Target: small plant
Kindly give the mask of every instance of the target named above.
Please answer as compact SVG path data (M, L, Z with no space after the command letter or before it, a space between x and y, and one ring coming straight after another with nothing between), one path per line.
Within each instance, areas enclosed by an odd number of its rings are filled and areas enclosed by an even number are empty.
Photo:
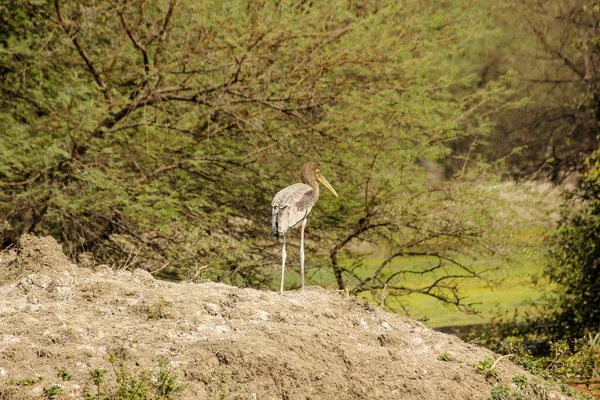
M118 399L139 400L146 399L148 390L147 383L149 373L142 373L141 376L134 376L126 366L126 360L125 353L120 353L111 352L108 359L116 376L116 380L118 384Z
M520 393L511 391L509 387L505 385L500 386L495 386L492 390L490 395L489 400L525 400L524 396Z
M90 372L90 375L95 386L96 386L97 390L96 399L100 399L102 394L101 391L101 385L104 381L104 375L105 377L107 371L101 367ZM86 399L87 397L88 399L87 395L90 393L86 393Z
M522 367L530 373L537 375L543 372L547 365L542 358L534 357L526 348L523 338L507 337L502 342L498 352L506 354L514 354L515 358L514 363Z
M171 365L165 362L161 362L159 365L159 369L157 373L153 375L153 382L155 382L156 394L163 397L168 398L170 394L180 392L184 390L184 385L178 384L176 382L177 377L171 374Z
M143 376L139 378L132 375L122 362L117 371L117 381L119 385L118 392L118 399L139 400L143 400L147 398L148 389L147 384L147 377Z
M490 395L489 400L510 400L511 396L510 395L510 389L506 386L495 386L492 390Z
M523 375L517 375L512 378L513 383L517 386L518 389L522 390L526 388L527 386L527 377Z
M562 392L577 399L578 400L596 400L595 396L589 395L589 396L579 392L574 389L568 385L566 384L561 384L560 387Z
M69 354L67 354L66 357L66 359L72 359L73 357L73 355Z
M43 377L39 376L36 378L27 378L14 381L12 381L12 380L7 383L12 384L19 386L23 386L28 387L33 385L43 380Z
M63 368L56 375L64 381L69 381L71 378L72 377L70 373L67 369Z
M482 361L477 364L475 368L477 372L485 376L486 379L497 378L497 375L495 370L495 366L494 362L490 359L485 359L487 360Z
M53 386L43 388L43 392L44 398L48 399L50 400L59 398L59 396L63 393L63 389L61 386L57 385L51 385Z
M452 356L451 356L447 353L443 353L437 357L438 360L443 361L451 361L453 360Z
M168 317L168 313L166 312L166 308L172 305L172 302L167 300L161 296L159 300L150 306L148 308L147 313L149 319L159 319Z
M87 390L84 394L84 400L106 400L110 399L121 400L144 400L148 399L165 400L174 399L176 394L184 390L185 386L177 382L177 376L173 374L171 365L167 362L160 362L158 368L153 371L149 370L136 368L132 369L128 367L129 361L123 352L108 352L108 361L111 365L110 372L102 368L96 369L89 373L96 388L95 393ZM113 380L107 383L109 377Z

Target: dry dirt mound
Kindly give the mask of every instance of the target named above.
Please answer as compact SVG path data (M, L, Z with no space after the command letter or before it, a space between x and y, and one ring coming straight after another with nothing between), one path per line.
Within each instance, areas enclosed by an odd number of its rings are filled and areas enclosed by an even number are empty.
M518 392L512 377L527 376L527 388L519 391L525 398L565 398L505 359L500 360L494 369L496 377L476 373L475 366L482 361L499 359L493 352L463 342L456 337L432 331L414 321L370 308L360 301L339 293L313 287L304 292L288 292L282 297L275 293L237 288L215 283L195 284L156 281L149 273L141 270L115 272L107 267L88 269L72 266L52 239L26 236L18 251L0 257L0 328L0 399L54 398L96 398L99 391L113 398L145 398L132 395L145 393L146 398L215 399L489 399L493 386L506 385L508 390ZM439 360L444 353L449 360Z

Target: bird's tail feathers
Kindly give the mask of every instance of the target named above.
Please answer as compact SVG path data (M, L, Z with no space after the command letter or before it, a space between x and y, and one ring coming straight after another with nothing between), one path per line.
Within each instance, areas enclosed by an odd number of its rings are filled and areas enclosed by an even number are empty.
M276 212L274 212L272 218L272 233L271 231L272 236L277 237L279 237L279 224L278 217Z

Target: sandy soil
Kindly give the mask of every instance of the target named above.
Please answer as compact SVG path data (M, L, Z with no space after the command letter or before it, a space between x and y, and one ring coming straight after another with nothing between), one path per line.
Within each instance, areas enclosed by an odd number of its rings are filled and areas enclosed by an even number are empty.
M548 383L537 380L505 358L497 362L492 377L476 372L476 364L487 359L497 361L499 356L485 349L466 343L455 337L430 330L420 323L375 309L345 294L314 287L302 292L288 292L284 295L211 283L172 283L155 280L146 270L114 271L107 267L80 268L70 262L54 239L23 236L19 249L0 253L0 399L59 398L96 398L98 391L112 398L127 392L144 392L146 398L209 399L488 399L493 388L502 385L526 398L566 399ZM519 390L512 379L519 376L527 377L527 386ZM106 371L98 388L90 374ZM444 353L448 361L439 360ZM53 384L61 387L52 392Z

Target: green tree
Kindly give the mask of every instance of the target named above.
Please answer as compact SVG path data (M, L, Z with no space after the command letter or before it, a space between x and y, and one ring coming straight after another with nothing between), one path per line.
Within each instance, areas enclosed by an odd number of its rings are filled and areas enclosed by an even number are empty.
M585 172L582 160L590 156L598 147L599 96L600 88L599 6L597 2L586 0L567 1L563 0L538 1L534 0L515 0L495 8L493 15L498 32L502 37L491 43L482 43L478 48L482 55L473 67L483 83L502 75L511 70L516 71L515 88L516 98L528 98L526 107L507 109L497 115L495 131L490 137L488 146L481 148L482 153L495 158L507 157L509 173L516 178L533 177L539 179L549 179L555 183L563 182L567 177Z
M545 2L524 0L514 3L535 42L535 46L527 45L538 54L537 68L523 75L527 90L531 90L533 105L517 112L525 123L518 129L543 146L529 148L528 153L537 148L539 158L526 156L534 163L523 167L543 177L545 168L553 181L559 181L571 172L580 172L580 179L576 188L568 193L556 231L549 241L549 264L543 275L553 283L539 309L541 315L529 317L528 322L518 327L520 333L571 339L584 337L587 331L596 332L600 327L600 313L595 305L600 301L598 262L600 255L596 247L600 231L598 163L598 122L600 118L600 24L600 6L594 2L582 0L571 2L556 0ZM506 330L513 329L513 325L509 323Z
M561 208L561 217L557 231L554 237L551 251L552 263L544 270L547 277L558 286L547 295L545 322L546 330L555 338L583 338L587 332L597 332L600 328L600 311L597 306L600 301L600 248L598 244L600 239L600 162L597 154L592 160L591 170L585 174L577 188L569 194L566 204Z
M478 162L468 147L464 153L454 152L450 144L460 140L469 143L486 136L492 128L491 115L508 105L510 76L479 85L455 65L463 63L470 45L488 34L487 6L479 2L409 1L398 4L392 1L266 2L243 0L223 2L54 0L42 3L19 0L0 5L7 26L2 35L0 98L0 160L0 216L3 246L14 244L23 232L50 234L60 239L72 256L91 251L98 262L140 266L190 280L202 276L246 286L270 287L279 265L279 246L269 237L270 201L277 190L297 180L299 168L306 160L316 160L340 194L342 201L321 200L309 225L309 269L330 271L331 280L323 278L320 283L350 288L354 293L387 291L388 297L421 292L462 307L459 284L462 279L486 277L467 260L506 253L502 227L509 219L493 188L476 183L495 181L494 165ZM389 258L372 272L342 263L341 257L353 257L350 246L362 241L390 249ZM429 173L428 165L438 166L450 156L462 161L456 175L446 182ZM426 257L433 265L399 270L392 260ZM402 276L415 273L433 277L418 288L402 285Z

